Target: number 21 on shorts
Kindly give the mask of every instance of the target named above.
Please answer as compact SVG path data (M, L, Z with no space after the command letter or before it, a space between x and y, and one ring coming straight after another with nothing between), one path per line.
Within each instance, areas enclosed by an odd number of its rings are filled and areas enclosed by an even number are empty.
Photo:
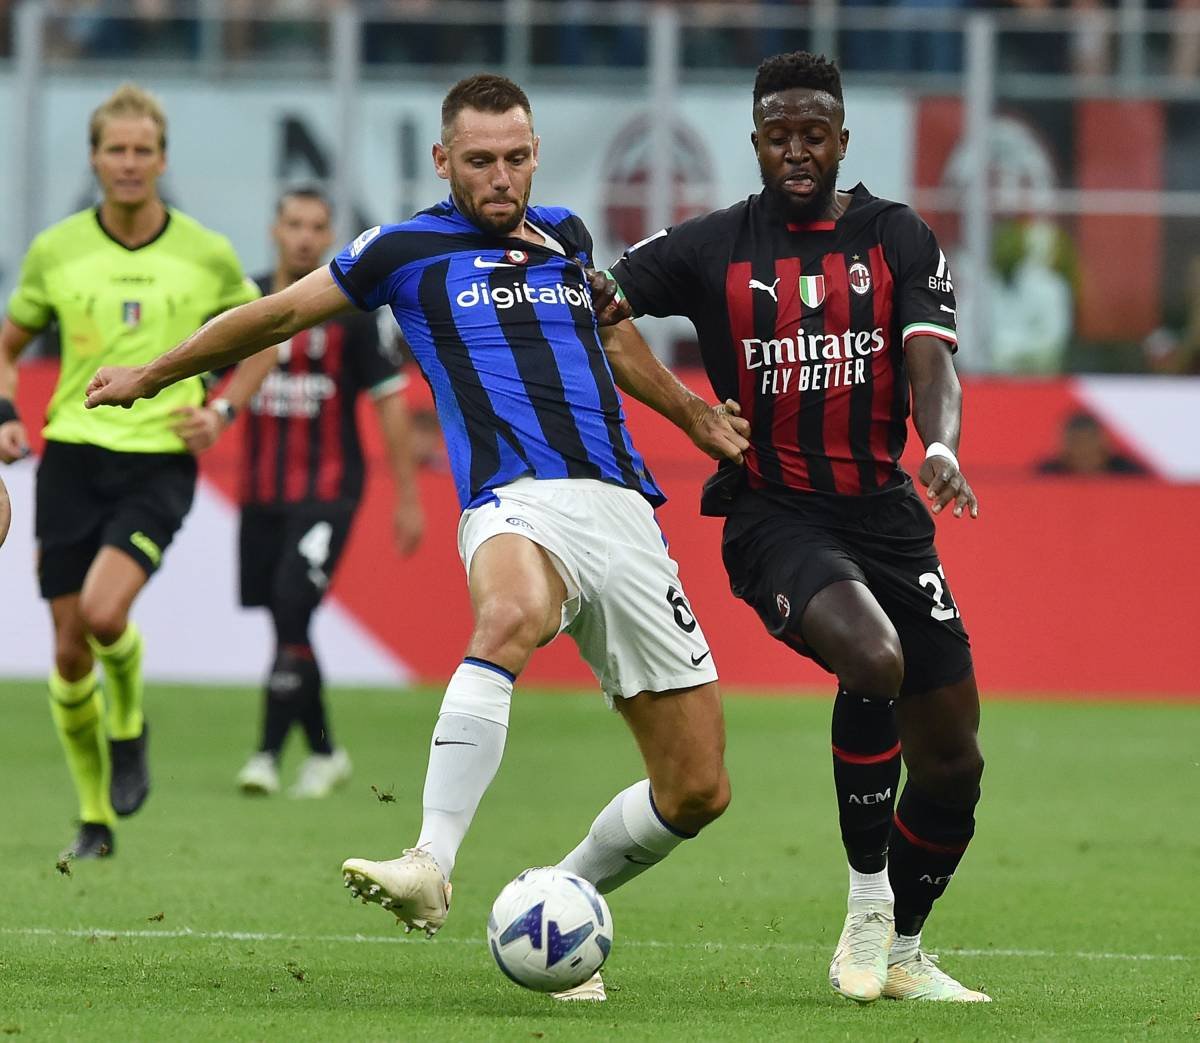
M918 578L918 583L927 590L933 601L933 606L930 612L932 618L939 621L947 621L958 617L959 613L948 588L946 587L943 567L939 565L936 572L924 572Z

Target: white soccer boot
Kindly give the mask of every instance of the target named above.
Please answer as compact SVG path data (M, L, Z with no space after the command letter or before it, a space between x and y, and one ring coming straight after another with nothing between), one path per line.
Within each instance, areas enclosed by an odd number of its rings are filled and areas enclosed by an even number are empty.
M888 973L888 953L895 935L892 902L865 900L851 903L829 970L829 980L832 987L842 995L862 1003L872 1002L881 996Z
M295 783L289 790L289 797L304 799L318 799L326 797L337 787L346 782L351 777L352 763L343 748L337 748L330 754L311 754L302 764Z
M602 1002L606 1001L606 990L601 976L599 971L590 978L574 988L551 994L554 999L562 1001L569 1001Z
M915 999L958 1002L991 1002L991 997L981 992L969 989L940 969L936 964L938 956L918 951L910 957L889 966L882 996L892 999Z
M236 781L238 787L245 795L265 796L277 793L280 787L278 767L275 757L271 753L259 752L252 755L238 774Z
M452 890L433 857L421 849L406 849L399 859L380 861L352 858L345 861L342 867L344 883L353 896L361 898L364 904L375 903L388 910L405 926L406 933L415 928L423 930L430 938L443 926L448 914Z

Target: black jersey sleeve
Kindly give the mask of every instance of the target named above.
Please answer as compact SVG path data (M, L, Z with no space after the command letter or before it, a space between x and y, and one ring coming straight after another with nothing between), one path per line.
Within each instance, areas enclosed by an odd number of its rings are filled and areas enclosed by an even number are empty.
M952 351L957 351L956 303L952 278L946 256L941 250L931 229L910 207L894 207L890 213L884 240L886 257L895 277L895 308L903 342L920 335L934 336L946 342Z
M637 315L665 316L678 315L693 317L697 309L702 283L701 259L702 219L696 219L660 231L630 247L612 267L610 272Z
M398 356L394 348L394 341L383 336L380 327L383 322L394 324L390 312L382 310L371 314L355 315L350 318L348 363L354 383L358 388L369 391L373 397L378 398L401 388L408 382L406 376L402 373Z

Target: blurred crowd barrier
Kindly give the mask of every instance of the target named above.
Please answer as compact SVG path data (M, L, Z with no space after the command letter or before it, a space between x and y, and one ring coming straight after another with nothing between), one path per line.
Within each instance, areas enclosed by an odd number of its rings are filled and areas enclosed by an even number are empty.
M981 688L986 693L1200 699L1200 645L1194 639L1200 558L1195 552L1194 518L1200 514L1200 463L1191 440L1178 438L1200 412L1200 378L1090 376L1052 379L966 378L962 462L981 500L978 520L938 518L938 543L947 578L973 640ZM443 683L459 661L470 626L469 601L454 538L459 511L452 481L427 429L421 484L428 534L417 555L403 561L391 551L392 490L376 424L362 416L370 467L365 500L315 633L327 676L336 684ZM235 426L204 459L195 507L138 608L138 622L147 635L147 672L154 679L257 683L271 642L263 612L236 609L236 488L240 430ZM680 432L649 410L630 404L630 427L669 499L658 515L727 690L832 690L830 677L768 636L751 610L731 596L719 552L720 522L698 516L698 489L712 467ZM14 510L13 528L0 560L0 675L42 677L51 656L49 619L36 597L32 532L33 460L6 469ZM522 683L590 688L595 684L565 636L536 654ZM26 366L19 403L25 416L37 416L49 397L58 367L47 360ZM429 395L422 382L411 383L410 404L418 416L428 416ZM709 393L702 373L684 370L684 379L701 394ZM911 438L905 466L915 473L922 454Z

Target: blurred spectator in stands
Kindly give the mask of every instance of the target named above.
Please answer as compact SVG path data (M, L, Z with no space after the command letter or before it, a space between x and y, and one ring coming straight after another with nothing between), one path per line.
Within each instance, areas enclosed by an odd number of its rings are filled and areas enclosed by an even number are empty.
M12 55L13 17L14 0L0 0L0 57L8 57Z
M988 289L992 311L992 363L999 371L1017 373L1058 373L1073 330L1074 312L1074 268L1070 240L1054 223L1044 219L999 222L993 237L993 278Z
M82 57L114 58L118 57L159 58L193 57L197 52L199 37L199 23L192 17L185 17L170 0L132 0L125 16L114 15L102 0L64 0L55 11L57 16L50 19L47 34L47 49L50 54L69 58Z
M951 73L960 71L962 66L962 51L960 27L955 24L958 14L970 6L969 0L842 0L843 9L866 8L891 8L899 12L928 12L928 23L947 26L948 31L937 31L924 27L907 31L899 29L883 31L850 28L842 32L841 67L848 70L872 72L896 72Z
M1169 73L1173 78L1194 83L1200 75L1200 0L1174 0L1172 8L1182 16L1180 23L1171 34L1171 43Z
M1112 36L1109 30L1109 12L1115 7L1115 0L984 0L981 5L1015 9L1023 14L1022 21L1029 31L1012 30L1000 35L1001 68L1006 71L1023 71L1033 74L1048 75L1070 73L1084 77L1102 76L1111 72ZM1063 10L1071 12L1069 33L1059 30Z
M435 0L389 0L372 6L373 11L381 9L402 19L375 22L367 21L364 26L364 59L376 63L472 65L493 65L503 60L504 24L503 0L476 0L494 5L495 16L487 21L457 25L432 19L442 6Z
M1186 310L1182 317L1182 331L1166 325L1151 332L1141 344L1147 370L1153 373L1167 375L1200 374L1200 254L1194 258L1189 266L1185 290Z
M556 65L585 65L627 67L640 67L646 62L646 31L643 24L618 22L607 18L600 22L585 13L586 5L576 0L562 0L559 6L561 22L556 26L538 27L535 31L535 59L540 63ZM611 4L617 0L602 0Z
M1103 426L1092 414L1081 410L1070 415L1063 424L1059 454L1039 462L1036 469L1039 474L1085 476L1110 475L1144 475L1149 473L1142 464L1130 457L1115 451Z

